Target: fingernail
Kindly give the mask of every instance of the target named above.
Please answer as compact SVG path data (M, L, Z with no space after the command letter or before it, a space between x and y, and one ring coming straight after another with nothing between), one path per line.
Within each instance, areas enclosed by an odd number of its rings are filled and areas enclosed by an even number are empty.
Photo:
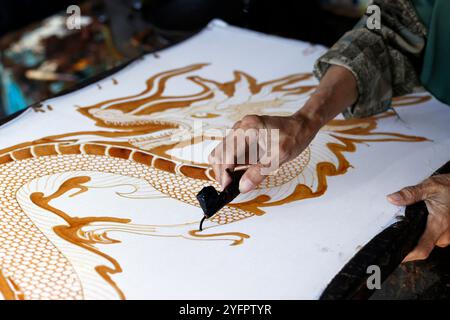
M248 179L241 179L241 180L239 184L239 189L241 193L245 193L248 192L254 188L254 186L252 182Z
M387 196L389 200L393 201L394 202L399 202L403 200L402 196L398 193L395 193L391 194Z

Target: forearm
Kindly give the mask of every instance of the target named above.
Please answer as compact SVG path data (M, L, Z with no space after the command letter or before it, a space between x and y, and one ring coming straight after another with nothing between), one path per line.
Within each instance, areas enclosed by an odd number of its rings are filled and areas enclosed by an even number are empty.
M358 97L356 101L343 111L343 116L361 118L384 112L391 107L392 97L403 95L411 92L419 85L418 72L420 68L421 57L425 43L426 30L420 21L411 2L407 0L390 1L386 0L374 0L374 4L380 7L382 14L381 30L369 30L366 26L368 17L364 16L354 29L348 32L340 39L321 57L316 62L314 72L318 79L322 79L330 68L335 65L343 66L349 70L355 75L358 89Z
M339 66L331 66L321 80L316 90L302 108L293 115L296 118L306 119L311 123L314 128L318 130L327 123L348 107L355 103L358 97L358 93L356 80L353 74L346 68Z

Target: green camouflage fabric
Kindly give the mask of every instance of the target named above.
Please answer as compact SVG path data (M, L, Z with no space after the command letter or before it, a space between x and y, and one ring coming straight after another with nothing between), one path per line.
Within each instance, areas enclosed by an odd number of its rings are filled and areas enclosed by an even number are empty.
M419 78L422 58L425 46L426 28L421 22L410 0L376 0L371 2L381 8L381 30L368 30L366 23L368 16L364 16L354 28L343 36L333 47L317 60L314 70L316 76L319 80L331 65L340 65L350 70L357 79L358 99L354 105L346 109L343 114L347 118L357 118L370 116L385 111L391 107L392 98L416 91L421 86Z

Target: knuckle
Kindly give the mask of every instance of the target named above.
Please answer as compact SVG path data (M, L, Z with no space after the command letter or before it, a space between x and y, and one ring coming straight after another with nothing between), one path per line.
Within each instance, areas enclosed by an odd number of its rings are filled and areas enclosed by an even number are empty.
M418 260L424 260L428 258L430 253L430 251L425 248L418 248L414 251L416 252L416 256Z
M242 123L242 121L240 120L238 121L234 124L232 128L235 129L240 127Z
M425 181L424 185L430 188L434 189L439 186L441 185L439 179L434 176L432 177L431 177L426 180Z
M429 190L434 193L439 193L448 188L443 178L439 176L432 176L426 180Z
M414 197L415 193L415 188L411 186L410 186L403 188L401 191L402 195L406 198L408 199Z
M263 167L264 166L257 164L254 168L254 172L253 170L252 174L248 175L248 179L250 180L253 185L258 185L261 181L260 176L261 170Z
M252 125L257 124L261 122L260 116L256 115L247 115L243 117L241 121L243 125Z

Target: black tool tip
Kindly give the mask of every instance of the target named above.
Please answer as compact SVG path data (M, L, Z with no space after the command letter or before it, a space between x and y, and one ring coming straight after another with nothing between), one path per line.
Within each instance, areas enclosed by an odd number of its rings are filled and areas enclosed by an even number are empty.
M203 231L203 222L205 221L206 217L205 215L201 220L200 223L199 230L202 231Z

